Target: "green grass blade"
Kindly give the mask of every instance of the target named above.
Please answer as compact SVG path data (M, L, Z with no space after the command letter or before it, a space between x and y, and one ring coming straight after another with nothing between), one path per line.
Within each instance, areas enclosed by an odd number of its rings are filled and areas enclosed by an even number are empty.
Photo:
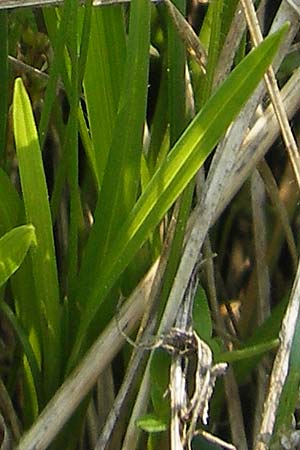
M168 124L168 115L165 106L168 100L167 91L167 76L164 72L162 76L159 89L157 102L152 122L150 137L150 143L147 158L148 168L151 175L155 172L155 169L160 160L160 159L164 159L164 138L166 137Z
M24 225L13 229L5 234L0 240L0 287L14 274L21 264L32 244L36 244L35 232L33 225Z
M201 104L205 103L211 94L213 83L214 76L220 50L221 46L221 42L220 41L222 36L221 32L222 20L223 6L224 0L216 0L209 6L212 10L212 19L210 29L210 35L208 56L207 65L207 73L206 77L202 77L203 85L201 82L200 93L202 90L201 99Z
M81 139L89 164L97 191L101 190L100 189L100 181L98 172L96 159L94 147L94 143L91 137L85 120L84 113L80 105L78 112L78 123L79 131Z
M83 343L85 334L101 303L117 279L150 233L155 228L166 212L194 176L260 81L264 72L272 60L288 27L286 24L280 31L266 38L262 44L248 55L231 74L198 114L175 145L165 160L158 169L126 220L109 250L94 279L94 285L90 288L75 344L71 358L71 366L78 356Z
M168 112L170 128L170 142L172 146L176 141L186 125L186 100L185 96L186 88L185 66L186 62L185 53L185 45L178 33L178 31L172 21L170 16L168 16L168 35L167 64L168 69L167 73L168 81ZM173 3L184 15L185 12L185 0L178 0Z
M227 352L223 352L217 355L215 359L216 362L226 362L231 363L242 360L250 358L255 358L257 364L257 357L262 355L267 352L273 350L277 348L279 344L279 339L273 339L273 340L262 343L252 346L247 347L240 350L235 350Z
M84 90L90 128L95 153L94 158L96 162L98 183L101 187L105 168L113 136L122 83L126 53L125 28L125 22L123 14L123 10L121 6L116 6L113 8L93 8L91 22L91 28L84 80Z
M81 14L81 10L78 11L79 15L79 24L83 14L82 28L81 31L80 52L78 74L79 84L78 82L79 93L81 92L81 88L84 76L86 69L87 58L89 46L89 42L91 33L91 23L93 7L93 3L92 0L88 0L85 4L84 12L85 13Z
M225 42L225 38L229 30L238 2L238 0L224 0L224 4L223 8L224 12L223 11L222 27L221 34L222 32L223 43Z
M75 277L77 276L78 260L78 232L80 213L81 211L79 198L78 185L79 176L78 171L78 123L77 119L79 103L79 79L78 40L78 13L79 5L72 0L65 0L70 3L70 8L69 27L66 31L68 47L68 52L70 59L71 83L71 90L69 98L70 109L66 134L66 138L64 146L64 152L67 156L68 166L68 182L70 197L70 212L69 229L68 252L67 258L68 260L68 286L73 286Z
M168 93L167 101L170 132L170 146L174 145L186 126L191 117L188 116L186 101L186 78L185 74L186 68L186 45L179 34L178 30L172 21L172 15L167 15L168 25L167 29L168 33L167 64L168 69L165 75L167 79ZM164 280L160 298L160 311L162 311L169 294L170 289L179 263L185 232L186 223L189 216L194 190L194 182L192 180L183 193L180 198L178 215L176 217L176 226L167 265L164 276ZM185 1L180 0L174 3L177 8L184 14L185 12ZM157 121L155 126L163 128L161 120L160 125ZM164 92L160 92L160 96L164 96ZM158 111L160 116L162 111Z
M246 351L257 348L263 348L265 343L270 343L271 346L277 340L281 325L282 320L287 306L288 298L284 298L280 303L273 308L270 316L261 326L255 329L253 335L244 342L241 343L241 350L246 350ZM251 371L256 367L260 358L259 354L257 357L253 356L250 358L245 359L234 365L235 375L239 383L243 383ZM219 358L218 354L215 358Z
M60 373L60 320L61 312L59 302L59 292L51 217L44 171L39 143L30 102L21 79L19 77L15 83L13 102L13 122L19 168L27 221L33 224L36 232L37 246L35 251L31 253L36 293L39 302L40 310L36 312L40 317L43 333L42 339L43 345L43 362L45 370L45 386L46 394L50 396L58 386Z
M129 33L128 52L122 94L120 100L119 111L116 120L115 130L109 155L101 189L101 195L96 208L95 217L95 224L92 230L79 280L78 302L83 304L96 276L95 272L101 264L104 256L116 235L126 216L135 204L139 183L143 125L145 120L148 76L150 24L150 6L147 0L132 2Z

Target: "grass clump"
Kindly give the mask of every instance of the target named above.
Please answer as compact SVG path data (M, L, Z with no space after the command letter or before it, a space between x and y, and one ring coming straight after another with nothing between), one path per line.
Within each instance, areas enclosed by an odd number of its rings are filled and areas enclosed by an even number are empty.
M155 5L148 0L132 0L129 5L118 3L95 8L89 0L82 6L72 0L65 0L63 5L1 12L0 70L4 95L0 103L0 136L1 158L0 181L0 265L3 354L2 412L4 432L20 450L33 447L58 449L151 448L182 448L217 448L218 442L204 433L200 439L193 427L210 431L242 449L260 447L259 434L263 414L263 400L268 392L266 377L270 373L275 352L287 354L286 336L279 334L283 320L291 325L287 312L297 296L297 244L294 233L297 222L297 189L290 188L293 175L283 148L277 154L273 145L279 129L261 81L271 62L281 73L283 102L291 118L299 104L292 94L298 75L298 69L284 73L281 64L297 36L297 21L292 21L293 8L288 12L278 8L274 25L265 24L263 43L250 51L251 45L236 2L217 0L206 6L180 0ZM158 342L169 351L178 344L174 336L186 338L192 354L186 394L200 407L202 394L194 396L202 362L200 348L218 364L230 363L228 374L217 382L210 407L208 427L203 423L211 393L206 392L206 402L202 412L175 414L181 425L176 439L172 402L174 351L171 358L159 348ZM277 415L273 439L265 445L275 447L292 436L291 417L297 405L300 372L296 348L299 331L296 319L289 335L290 368L279 403L272 406ZM182 323L181 309L191 299L188 323ZM139 326L136 346L126 343ZM172 331L174 326L181 328L181 335ZM261 104L261 116L253 115ZM198 333L192 339L189 326ZM209 364L212 379L215 365ZM295 302L294 317L299 313ZM187 439L182 435L187 426Z

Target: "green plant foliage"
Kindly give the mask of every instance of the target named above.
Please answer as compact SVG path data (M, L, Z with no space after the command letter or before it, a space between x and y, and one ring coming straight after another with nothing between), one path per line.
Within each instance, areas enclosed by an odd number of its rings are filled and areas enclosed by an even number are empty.
M169 409L169 395L167 395L168 390L169 378L170 361L170 357L165 351L161 350L154 351L151 361L151 398L155 416L158 420L167 424L169 423L170 412Z
M10 279L11 286L14 299L15 310L15 314L5 302L1 302L1 308L15 330L18 338L22 344L26 358L24 358L24 395L26 399L24 415L26 418L26 424L31 424L33 419L37 416L39 409L39 405L43 404L43 393L40 370L41 362L41 352L39 336L41 336L39 318L36 313L37 307L30 259L28 255L18 269ZM16 227L19 223L24 221L24 215L22 203L15 188L4 171L0 169L0 205L1 227L2 234L8 230L17 231L15 245L13 248L9 248L9 252L21 250L26 242L26 235L28 239L33 234L35 246L36 244L36 237L32 225L27 226Z
M278 336L281 324L287 304L287 298L284 298L272 311L270 316L261 326L256 328L252 336L247 339L246 341L241 343L241 349L234 352L232 356L228 353L224 353L224 360L233 361L237 358L237 361L243 360L243 363L239 362L233 366L238 380L242 382L254 368L260 360L262 355L267 351L277 348L278 344Z
M129 296L153 262L163 251L169 255L158 301L153 309L160 321L181 258L192 210L201 195L199 182L195 191L195 177L203 166L209 169L209 157L256 88L273 59L288 29L286 24L246 56L241 52L239 62L222 85L215 88L214 81L220 53L236 9L237 1L217 0L199 6L203 15L199 36L207 52L206 74L189 57L188 43L162 2L155 5L148 0L138 0L95 8L90 0L83 2L64 0L61 6L0 13L0 73L1 79L0 122L0 276L1 341L0 356L5 386L25 430L30 427L114 315L119 296ZM197 291L192 314L193 328L211 347L215 362L224 361L232 363L238 383L243 384L263 354L277 348L279 331L287 299L272 309L269 319L229 352L218 335L206 293L205 274ZM145 431L143 445L152 450L169 447L170 404L169 385L170 354L158 349L151 353L149 405L145 396L145 412L136 423L136 432ZM95 434L89 430L97 410L87 407L92 397L86 398L52 445L52 450L73 450L95 448ZM279 435L288 425L288 417L295 407L299 384L298 328L292 351L290 372L280 406L277 427ZM112 400L124 378L125 365L129 362L128 347L118 355L123 364L114 364L105 394ZM224 393L219 382L211 406L213 421L223 409ZM218 449L217 445L197 435L190 446L196 450ZM186 0L171 0L184 15L192 13ZM133 397L128 387L128 415L131 410L137 385L132 384ZM118 446L125 433L120 413ZM11 72L8 63L8 54L15 56L28 67L11 60ZM6 423L10 426L10 415L1 410ZM172 240L168 232L176 221ZM192 375L186 385L193 390ZM12 436L13 447L19 438Z
M25 225L13 229L0 238L0 286L2 286L16 271L20 266L26 254L31 246L36 244L35 228L31 225Z
M136 200L139 185L140 167L142 144L142 133L146 110L148 66L148 56L150 33L150 6L148 1L132 3L132 11L130 17L128 50L124 77L118 112L116 119L115 130L101 188L101 195L95 210L95 225L90 235L85 256L79 276L78 291L76 300L79 304L83 303L83 309L87 310L87 298L95 292L94 282L97 269L102 265L111 246L115 239L121 225L131 210ZM83 317L79 326L85 328L87 324L87 318ZM83 337L81 329L79 330L77 339L81 341ZM77 357L74 352L72 357ZM71 367L73 362L71 358Z
M150 414L140 418L137 422L137 426L141 428L143 430L149 433L157 433L162 432L167 430L167 425L163 422L158 419L154 416Z
M207 297L204 289L200 286L199 286L196 293L193 308L193 326L200 338L207 342L211 341L212 333L212 323L210 311Z
M26 219L34 225L37 243L36 251L31 253L31 256L36 294L39 299L39 313L42 326L42 339L44 348L45 386L49 394L54 392L59 383L60 369L61 334L60 323L61 312L59 302L59 294L51 215L40 147L29 98L26 92L21 79L16 79L15 86L13 104L14 132L25 208Z
M89 122L94 151L94 157L96 162L98 183L100 188L105 172L105 168L110 149L112 142L118 108L123 80L124 67L126 56L125 23L123 8L119 6L114 8L94 9L93 8L85 74L84 79L84 88ZM99 99L101 99L101 107L99 107Z
M283 36L289 28L286 24L280 31L269 37L256 49L249 54L230 75L223 84L209 100L187 128L155 173L145 190L116 234L101 262L96 260L96 256L90 257L88 266L90 270L85 269L80 280L81 290L78 299L82 299L85 292L85 304L76 341L71 356L71 367L78 357L88 328L102 302L122 272L127 266L142 244L164 215L201 166L256 86L274 56ZM97 253L97 249L93 245L93 254ZM93 229L93 234L96 233L97 225ZM101 274L94 271L101 269Z
M274 339L274 340L261 343L252 346L248 346L243 349L239 350L235 350L228 352L224 352L217 356L217 361L232 363L232 362L244 360L249 358L253 358L252 363L253 367L255 367L260 356L269 351L277 348L279 343L279 339ZM246 370L247 374L249 371L249 367L247 367Z

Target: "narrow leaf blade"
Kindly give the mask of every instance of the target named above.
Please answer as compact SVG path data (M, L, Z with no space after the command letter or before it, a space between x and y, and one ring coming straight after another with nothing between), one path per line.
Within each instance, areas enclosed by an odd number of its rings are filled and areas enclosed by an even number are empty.
M23 197L27 221L33 224L36 232L37 246L36 251L31 253L36 293L39 300L40 310L37 312L43 325L43 341L45 360L45 384L49 395L55 390L59 382L60 362L59 356L60 350L60 331L59 326L60 312L58 282L51 217L46 182L38 137L29 98L24 87L22 80L18 78L15 83L13 102L13 122Z

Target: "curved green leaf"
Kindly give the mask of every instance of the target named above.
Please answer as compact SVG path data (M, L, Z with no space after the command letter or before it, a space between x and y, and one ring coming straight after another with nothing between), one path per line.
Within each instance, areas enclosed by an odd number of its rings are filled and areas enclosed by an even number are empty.
M5 234L0 240L0 286L2 286L16 271L20 266L28 250L32 244L36 244L35 228L31 225L24 225L13 229Z

